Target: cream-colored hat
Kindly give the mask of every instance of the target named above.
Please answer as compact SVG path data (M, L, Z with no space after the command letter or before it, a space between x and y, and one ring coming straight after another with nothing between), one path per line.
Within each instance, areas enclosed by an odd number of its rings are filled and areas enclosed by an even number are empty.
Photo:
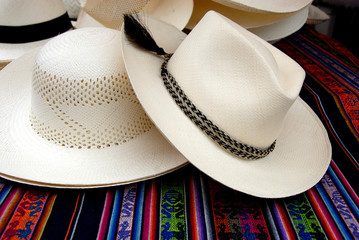
M61 0L2 0L0 3L0 65L5 64L17 58L26 52L39 46L43 45L51 38L72 28L72 26L63 3Z
M229 18L233 21L267 41L276 41L293 33L305 24L308 16L308 11L309 5L305 6L297 11L293 12L285 13L261 12L254 12L240 6L236 6L230 7L223 4L222 2L218 3L212 0L194 0L194 6L192 15L186 27L188 29L192 29L202 18L207 12L213 10Z
M312 0L265 0L267 1L259 0L212 0L214 1L233 8L241 9L246 11L274 13L288 13L295 12L302 9L311 4Z
M123 184L155 177L177 169L187 163L186 159L164 139L145 113L134 93L126 72L122 58L120 32L106 28L85 28L67 32L51 40L43 48L28 53L11 63L0 72L0 176L13 180L38 185L72 188L87 188Z
M314 25L319 24L326 21L330 19L330 16L325 12L318 7L314 5L310 5L309 9L308 18L306 22L307 24Z
M191 16L193 8L193 0L120 0L122 1L114 0L80 0L82 8L79 14L77 23L75 25L76 28L89 27L106 27L119 30L123 22L123 14L128 13L140 12L148 14L171 24L182 30L186 25Z
M163 48L168 53L173 53L172 57L155 48L162 56L157 55L138 46L122 32L122 44L124 60L129 77L135 92L145 110L159 129L188 160L207 175L232 188L255 196L272 198L290 196L307 190L319 181L327 169L331 159L331 147L326 130L316 115L298 95L305 76L304 70L293 60L270 44L218 13L210 11L205 16L187 36L170 25L146 16L145 21L159 47Z

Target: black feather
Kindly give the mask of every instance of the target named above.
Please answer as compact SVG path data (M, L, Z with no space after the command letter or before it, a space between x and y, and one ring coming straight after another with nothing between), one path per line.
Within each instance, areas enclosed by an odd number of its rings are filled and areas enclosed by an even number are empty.
M138 15L134 14L124 14L124 29L125 33L129 40L135 43L145 49L154 52L158 55L164 55L168 54L164 51L164 49L159 47L151 35L149 31L145 25L140 20Z

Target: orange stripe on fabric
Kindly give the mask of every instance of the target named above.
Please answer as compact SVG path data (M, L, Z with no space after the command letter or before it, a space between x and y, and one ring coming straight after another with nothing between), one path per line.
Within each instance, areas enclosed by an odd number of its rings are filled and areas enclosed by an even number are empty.
M358 171L359 169L359 165L358 167L352 158L343 147L339 140L338 140L336 135L333 131L330 124L329 124L327 119L323 113L321 108L320 105L319 100L318 102L317 96L316 96L304 85L303 85L308 91L308 92L312 94L315 99L316 102L319 110L328 128L331 133L332 136L336 141L345 154L350 160L353 164Z
M4 207L5 208L3 213L1 217L0 215L0 234L7 226L7 224L13 213L25 190L19 187L14 187L10 192L5 201L3 202L2 207Z
M15 210L6 227L2 234L0 239L29 239L31 238L40 218L49 195L48 193L34 190L35 189L28 189L23 195L21 199L18 203Z
M189 196L191 196L189 200L189 207L191 222L191 238L189 239L197 240L198 238L198 233L199 233L196 222L197 222L196 205L195 199L194 198L196 193L193 185L194 183L193 175L191 173L190 177L189 186Z
M77 198L76 203L73 214L70 221L68 229L65 236L65 240L68 238L69 232L70 232L73 220L77 211L78 204L79 202L80 194L78 194Z
M57 195L58 194L52 194L48 199L47 203L40 220L31 239L34 240L36 240L41 239L42 234L45 228L45 226L49 218L55 202Z
M296 233L294 231L291 224L290 219L289 219L285 209L283 201L279 202L279 200L275 200L275 205L282 221L284 227L286 231L286 233L289 239L297 239Z

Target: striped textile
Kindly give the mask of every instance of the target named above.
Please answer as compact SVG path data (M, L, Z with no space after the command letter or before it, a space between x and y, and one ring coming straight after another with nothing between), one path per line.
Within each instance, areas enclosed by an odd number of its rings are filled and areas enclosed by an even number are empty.
M318 184L304 193L292 197L279 199L265 199L253 197L230 189L203 174L191 165L185 167L177 171L155 179L123 186L88 190L67 190L33 187L0 179L0 240L15 239L23 240L34 239L119 239L281 239L359 239L359 158L359 61L346 48L336 41L317 33L307 26L275 44L299 63L306 70L307 74L300 96L310 105L320 118L327 129L333 148L333 157L328 171Z

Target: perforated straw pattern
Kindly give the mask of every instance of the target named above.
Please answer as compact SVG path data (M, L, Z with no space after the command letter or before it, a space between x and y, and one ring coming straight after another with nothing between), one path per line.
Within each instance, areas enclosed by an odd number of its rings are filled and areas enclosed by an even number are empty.
M32 89L32 103L30 117L31 125L35 132L47 140L69 148L103 148L123 144L148 131L153 125L142 108L133 90L122 62L116 58L109 61L100 58L94 50L90 43L95 43L101 45L101 38L119 42L117 31L107 29L103 29L104 34L96 32L95 36L79 33L79 39L63 39L56 39L46 46L36 61L33 72ZM75 61L78 65L73 72L69 69L62 68L61 62L48 63L52 57L48 55L55 51L59 55L59 59L68 59L67 54L74 56L84 48L78 45L78 41L87 36L90 40L85 41L90 52L83 60L79 59ZM116 34L116 38L106 37L107 31L111 31ZM61 49L71 47L77 47L71 51ZM119 48L114 48L107 51L115 51ZM122 59L119 54L118 59ZM108 69L106 71L100 69Z
M140 12L150 1L155 2L158 0L133 0L129 1L117 0L104 0L100 1L96 0L88 0L84 8L88 14L106 26L111 28L118 29L121 27L123 20L123 13L131 13Z

